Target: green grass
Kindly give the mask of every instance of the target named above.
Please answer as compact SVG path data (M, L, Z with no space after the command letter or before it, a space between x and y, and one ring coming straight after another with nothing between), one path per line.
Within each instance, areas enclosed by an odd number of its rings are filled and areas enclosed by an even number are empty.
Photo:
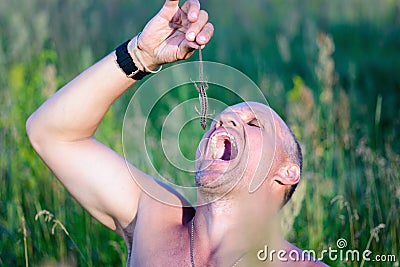
M288 239L300 248L320 251L329 247L335 248L339 237L347 240L349 249L371 250L374 254L393 254L400 258L399 218L400 210L400 85L400 53L400 28L399 5L396 1L384 0L378 6L371 0L333 1L262 1L254 0L233 5L221 0L204 2L216 27L216 33L212 42L204 51L204 59L225 63L245 72L260 86L271 105L289 124L301 142L304 154L304 171L301 184L293 199L283 211L283 232ZM54 1L48 4L38 0L26 2L20 0L1 4L0 15L0 266L46 266L63 264L67 266L125 266L126 250L123 240L91 218L63 188L31 148L25 133L25 120L47 98L66 82L139 29L155 12L160 3L147 3L146 8L138 2L126 1ZM133 90L118 100L107 115L97 134L100 140L122 154L121 135L123 115ZM164 118L175 104L197 94L183 90L174 92L156 107L154 118ZM200 127L194 123L185 127L180 142L184 155L193 156L194 139L199 139L202 133ZM167 165L156 144L150 152L154 160L165 173L174 173L174 169ZM337 266L396 266L392 263L342 262L325 259L326 263ZM160 121L153 121L149 139L158 140ZM192 178L180 174L178 178L182 182ZM141 166L139 157L136 164Z

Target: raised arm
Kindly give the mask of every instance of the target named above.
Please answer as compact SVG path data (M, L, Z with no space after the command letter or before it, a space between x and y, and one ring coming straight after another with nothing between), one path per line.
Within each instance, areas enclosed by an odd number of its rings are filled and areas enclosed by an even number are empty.
M131 86L136 81L126 76L116 63L116 55L114 51L100 61L82 73L62 88L31 115L27 122L27 133L34 148L44 161L81 205L97 219L105 225L112 229L116 229L115 220L125 227L135 217L141 193L140 189L132 179L124 159L109 148L96 141L93 136L105 114L113 102ZM207 13L201 10L198 0L190 0L184 3L180 9L177 1L171 1L167 0L161 10L145 27L137 40L138 47L136 55L132 51L135 37L128 43L128 50L135 64L139 69L144 70L144 65L149 69L153 69L162 64L188 58L199 45L205 45L210 39L213 33L213 27L208 21ZM145 175L130 165L133 175Z

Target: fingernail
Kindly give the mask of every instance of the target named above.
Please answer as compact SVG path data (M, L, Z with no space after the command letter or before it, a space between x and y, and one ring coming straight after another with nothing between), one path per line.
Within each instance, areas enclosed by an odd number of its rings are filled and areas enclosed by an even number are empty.
M206 38L203 36L199 36L199 41L202 42L206 42Z
M198 18L198 14L195 12L191 12L191 14L190 14L192 18L197 19Z
M195 33L194 32L190 32L188 35L188 37L190 40L194 40L195 38Z

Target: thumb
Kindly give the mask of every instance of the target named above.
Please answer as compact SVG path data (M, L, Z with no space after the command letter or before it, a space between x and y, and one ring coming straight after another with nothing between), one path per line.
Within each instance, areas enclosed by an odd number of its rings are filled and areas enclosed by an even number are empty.
M164 6L178 6L179 2L179 0L166 0Z
M163 18L169 20L171 20L179 8L179 0L166 0L162 8L159 12L159 15Z

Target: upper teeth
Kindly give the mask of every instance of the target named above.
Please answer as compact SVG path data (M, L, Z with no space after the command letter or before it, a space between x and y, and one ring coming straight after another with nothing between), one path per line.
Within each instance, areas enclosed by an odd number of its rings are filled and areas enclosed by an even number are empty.
M218 137L222 137L224 136L228 137L233 147L236 148L236 143L234 137L230 134L226 132L221 132L216 134L212 137L211 142L212 158L215 159L216 159L217 155L217 141Z

